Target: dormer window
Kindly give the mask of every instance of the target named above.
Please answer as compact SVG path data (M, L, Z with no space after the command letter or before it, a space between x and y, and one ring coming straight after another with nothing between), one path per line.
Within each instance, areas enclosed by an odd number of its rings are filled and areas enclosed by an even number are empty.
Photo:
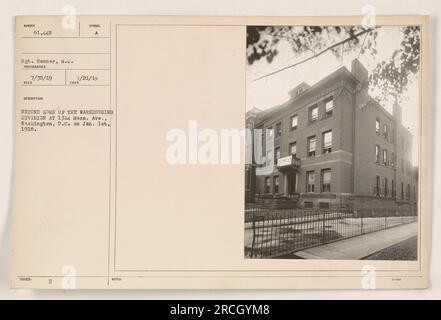
M309 85L304 82L302 82L302 83L293 88L290 92L289 90L289 94L291 98L296 98L305 92L309 87Z

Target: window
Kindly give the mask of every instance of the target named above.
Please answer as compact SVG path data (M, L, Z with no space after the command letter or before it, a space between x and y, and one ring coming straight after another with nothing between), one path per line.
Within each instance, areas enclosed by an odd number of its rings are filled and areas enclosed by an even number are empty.
M265 193L270 193L270 177L265 177Z
M275 133L276 138L281 136L282 134L281 124L280 122L276 124L275 129L276 132Z
M388 179L386 178L383 179L384 196L387 197L388 195Z
M329 153L331 153L332 149L332 130L323 133L323 152L324 154Z
M319 209L329 209L330 207L330 203L328 202L319 202Z
M405 183L401 182L401 199L404 199L404 184Z
M307 187L306 189L307 193L312 193L314 192L315 178L315 172L313 171L309 171L305 173L307 174L306 175Z
M308 137L308 157L314 157L316 152L316 137L314 136L310 136L312 137Z
M313 202L311 201L305 201L304 204L304 208L313 208Z
M322 175L322 192L331 192L331 169L323 169L322 172L321 177Z
M270 127L266 130L268 130L268 137L272 137L273 135L273 129L274 128Z
M272 157L272 152L270 151L267 152L266 162L266 166L270 166L271 165Z
M279 158L280 160L280 154L281 156L280 151L280 147L279 147L275 149L275 157L274 161L276 166L278 163Z
M333 99L332 97L325 100L325 113L327 117L331 116L333 112Z
M293 116L292 115L290 120L291 126L291 130L296 130L298 126L298 116L296 115Z
M413 185L413 200L416 200L416 187L417 186Z
M394 197L396 196L395 186L395 182L392 178L391 183L391 196Z
M392 132L391 141L394 145L396 143L396 139L395 141L396 137L395 139L396 133L395 129L392 129Z
M294 143L290 143L289 148L291 156L292 154L295 158L296 156L296 151L297 153L296 146L296 142L292 142Z
M279 191L279 176L274 176L273 181L274 186L273 187L273 193L278 193Z
M296 97L301 94L304 90L304 89L305 88L301 87L299 88L295 91L295 95Z
M376 119L375 130L378 135L380 132L380 121L377 117Z
M401 158L401 173L404 174L404 160L405 159Z
M314 121L318 120L318 107L319 106L315 105L314 106L310 108L310 122L314 122Z
M385 139L388 139L388 128L387 124L384 124L383 127L383 134Z
M380 194L380 176L377 175L376 178L374 190L374 195L379 196Z
M396 158L396 154L393 152L392 151L390 162L391 167L394 167L395 166Z
M410 197L410 184L407 184L406 195L406 199L408 199L409 201Z
M379 145L375 145L375 162L378 163L380 162L380 149Z
M383 149L383 164L387 166L388 164L388 151L387 149Z

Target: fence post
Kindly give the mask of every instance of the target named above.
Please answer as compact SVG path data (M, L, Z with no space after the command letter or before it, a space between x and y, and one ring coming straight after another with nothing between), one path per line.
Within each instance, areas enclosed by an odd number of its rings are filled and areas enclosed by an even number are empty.
M364 212L365 211L361 210L361 233L362 235L364 231L363 229L364 225L363 227L364 222L363 218ZM356 210L355 212L357 212Z
M250 258L253 258L254 249L256 236L255 219L255 209L252 209L252 221L253 237L251 249Z
M323 214L322 217L322 243L326 242L325 241L325 211L326 210L322 209Z

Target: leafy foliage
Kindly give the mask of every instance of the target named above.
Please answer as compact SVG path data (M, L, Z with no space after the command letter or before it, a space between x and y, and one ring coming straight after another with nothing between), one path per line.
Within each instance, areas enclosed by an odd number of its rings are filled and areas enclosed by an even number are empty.
M399 103L410 81L414 80L419 71L420 65L420 28L416 26L410 26L408 27L403 27L401 31L403 34L403 39L401 42L401 47L395 51L389 61L383 61L377 65L371 73L369 79L370 83L379 89L376 99L380 101L388 99L389 96L393 96Z
M294 53L299 55L308 51L315 55L328 48L334 46L331 51L338 59L347 52L358 50L358 55L370 55L374 58L377 54L377 44L378 28L367 30L361 26L250 26L247 29L247 60L250 65L264 58L270 64L278 53L278 44L283 39L289 43ZM390 60L381 62L370 72L369 83L378 88L375 98L379 101L388 99L392 97L399 102L409 83L419 73L420 61L420 28L416 26L401 27L400 31L403 36L400 47L394 53Z

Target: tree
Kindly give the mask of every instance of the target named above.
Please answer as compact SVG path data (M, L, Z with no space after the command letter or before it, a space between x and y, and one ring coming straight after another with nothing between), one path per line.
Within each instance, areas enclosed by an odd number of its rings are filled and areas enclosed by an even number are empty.
M371 55L374 59L377 54L377 39L379 27L343 26L249 26L247 30L247 56L248 64L251 65L255 62L264 59L270 64L278 53L278 44L283 39L289 43L294 53L299 55L306 52L312 53L308 57L296 63L257 78L259 80L306 62L315 58L328 51L338 58L345 54L355 51L360 55ZM420 66L420 26L404 26L399 28L402 39L400 46L387 61L381 61L370 71L369 80L370 87L377 88L374 98L378 101L387 101L392 98L399 103L403 97L403 93L407 90L409 84L417 77Z

